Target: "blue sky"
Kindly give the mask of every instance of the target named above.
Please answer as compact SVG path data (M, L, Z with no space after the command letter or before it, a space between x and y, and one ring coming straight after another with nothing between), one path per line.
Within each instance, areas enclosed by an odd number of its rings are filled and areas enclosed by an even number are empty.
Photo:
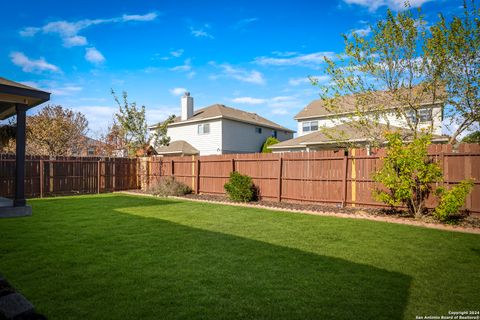
M331 56L343 51L342 33L369 33L369 24L383 17L387 8L402 10L404 0L260 1L48 1L3 1L0 5L0 76L52 91L51 103L84 112L90 123L90 135L95 136L106 130L116 110L109 89L128 92L130 100L146 106L148 124L163 120L169 114L178 113L180 96L186 88L194 98L196 108L219 103L257 113L292 129L297 128L293 116L311 100L318 98L319 88L313 87L307 79L308 75L319 77L321 83L328 80L324 75L323 55ZM441 1L412 0L411 6L421 6L427 21L433 22L441 11L445 16L459 11L463 1Z

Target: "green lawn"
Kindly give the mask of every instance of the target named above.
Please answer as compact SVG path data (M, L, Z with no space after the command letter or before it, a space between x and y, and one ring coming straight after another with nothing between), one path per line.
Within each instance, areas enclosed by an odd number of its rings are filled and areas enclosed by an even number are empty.
M370 221L296 214L255 209L114 194L95 196L81 196L31 200L33 217L0 220L0 272L42 312L50 319L349 319L414 319L416 315L440 315L452 310L478 310L480 306L480 236Z

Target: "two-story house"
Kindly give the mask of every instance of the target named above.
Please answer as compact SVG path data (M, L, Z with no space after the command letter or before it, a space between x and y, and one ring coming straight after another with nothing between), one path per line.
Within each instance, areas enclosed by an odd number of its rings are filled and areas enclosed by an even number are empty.
M367 146L371 143L372 134L380 137L386 131L399 131L407 140L412 132L407 124L417 123L417 130L428 130L433 136L432 142L439 143L448 141L448 137L441 135L444 103L440 100L429 97L422 97L418 102L418 108L409 110L395 102L387 91L377 91L372 103L362 107L363 116L361 118L357 116L358 107L356 107L358 97L351 95L339 97L336 103L335 113L325 106L325 101L321 99L313 100L294 117L298 125L297 137L268 147L274 152L307 151L342 148L346 145ZM376 123L370 131L370 135L366 134L366 130L360 130L360 119L370 119ZM400 107L407 112L402 112L403 116L396 112Z
M181 98L181 115L176 117L167 127L167 134L170 138L170 144L156 149L158 155L204 155L238 153L251 153L260 152L262 146L266 139L271 136L276 137L280 142L293 138L293 131L254 113L247 112L220 104L216 104L196 110L194 110L194 100L187 91ZM158 124L150 127L150 131L158 129Z

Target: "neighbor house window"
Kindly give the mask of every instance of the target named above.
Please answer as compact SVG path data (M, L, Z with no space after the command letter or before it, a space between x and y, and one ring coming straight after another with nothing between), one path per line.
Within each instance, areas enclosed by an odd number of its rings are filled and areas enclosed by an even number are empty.
M199 124L198 127L198 133L199 135L208 134L210 133L210 124L208 123L204 124Z
M88 148L87 151L87 155L91 156L94 155L95 155L95 149L93 148Z
M410 122L416 123L417 121L420 123L424 122L428 122L432 120L432 109L428 108L423 108L425 109L420 109L415 112L415 110L412 110L408 111L407 116Z
M262 128L260 127L255 127L255 132L259 134L263 133L262 132Z
M318 121L306 121L304 122L303 123L303 130L304 132L317 131L318 129Z
M277 138L278 134L277 135L277 130L273 130L272 133L272 137Z

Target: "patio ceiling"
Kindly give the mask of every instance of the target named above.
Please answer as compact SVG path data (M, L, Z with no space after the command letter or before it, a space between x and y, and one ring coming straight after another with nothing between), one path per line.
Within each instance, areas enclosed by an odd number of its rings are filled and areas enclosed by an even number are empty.
M0 77L0 120L3 120L16 114L15 105L20 104L26 105L27 109L29 109L50 100L50 93L37 89Z

